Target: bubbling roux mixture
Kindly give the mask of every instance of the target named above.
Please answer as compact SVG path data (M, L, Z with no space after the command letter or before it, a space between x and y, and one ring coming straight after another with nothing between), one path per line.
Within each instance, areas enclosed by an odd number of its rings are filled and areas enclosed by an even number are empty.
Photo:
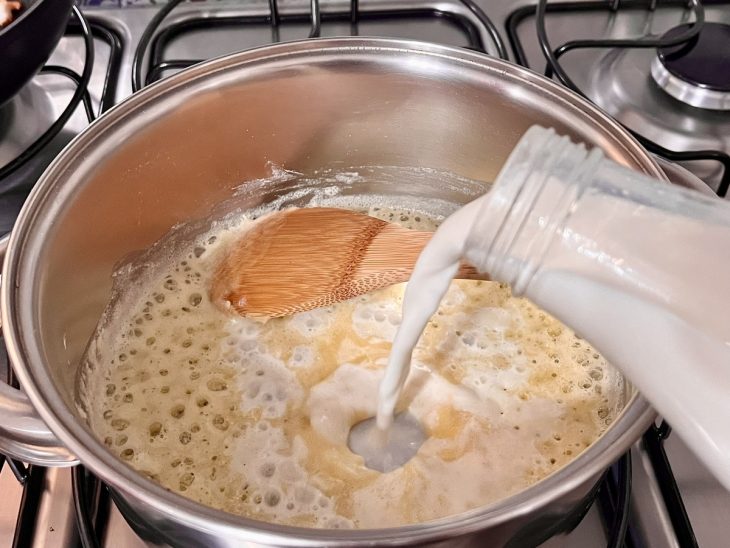
M399 321L404 286L395 286L327 308L261 323L224 313L208 299L209 280L222 253L253 221L243 218L233 226L212 231L197 240L162 273L136 285L135 294L117 300L89 348L81 378L80 400L91 427L115 455L167 488L209 506L264 521L324 528L376 528L422 522L476 508L524 489L565 464L592 443L610 423L621 406L622 380L590 345L526 300L513 298L508 287L494 282L454 281L413 353L413 369L399 403L421 422L428 437L415 457L399 469L384 474L369 469L346 447L350 426L376 413L378 387ZM435 230L437 221L420 212L372 207L369 214L421 230Z

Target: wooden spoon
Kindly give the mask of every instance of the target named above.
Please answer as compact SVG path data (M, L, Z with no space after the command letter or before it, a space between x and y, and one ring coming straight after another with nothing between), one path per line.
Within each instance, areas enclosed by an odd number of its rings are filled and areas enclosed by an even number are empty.
M280 317L336 303L377 289L408 280L421 251L433 233L412 230L349 210L333 208L303 208L286 210L268 215L255 223L232 248L219 265L211 287L211 299L247 317L264 318ZM469 266L463 264L455 277L465 279L489 279Z

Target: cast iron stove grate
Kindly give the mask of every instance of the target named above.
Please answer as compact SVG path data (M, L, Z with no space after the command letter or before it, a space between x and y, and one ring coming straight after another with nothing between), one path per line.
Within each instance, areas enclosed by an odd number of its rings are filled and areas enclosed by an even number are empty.
M70 36L81 36L84 41L85 52L84 67L81 75L65 66L47 65L41 69L40 74L58 74L71 79L76 85L75 92L66 107L48 129L14 159L0 168L0 182L19 170L31 160L59 134L79 105L83 104L89 123L114 104L122 56L123 40L118 31L100 19L84 17L78 7L74 7L65 35ZM111 48L98 114L94 112L88 88L94 59L94 37L103 41Z
M202 61L202 59L163 59L164 51L171 41L183 34L207 28L269 26L271 30L271 43L278 42L281 27L309 23L309 38L319 37L324 23L349 21L351 36L359 34L359 24L371 21L402 21L432 19L445 19L465 34L469 48L486 53L487 47L484 37L488 37L494 49L501 58L508 59L507 49L497 29L484 11L472 0L448 0L433 8L413 2L411 7L404 3L382 4L366 10L360 7L358 0L350 0L348 9L337 11L322 11L319 0L310 0L309 12L281 14L277 0L269 0L269 10L252 16L200 17L174 22L162 28L163 21L183 0L170 0L155 16L140 40L134 58L132 84L134 91L161 78L165 71L183 69ZM146 74L143 80L143 67L148 47L149 51Z
M544 73L548 77L554 77L562 84L585 97L585 93L579 88L560 63L560 58L567 52L582 49L609 48L665 48L690 43L701 32L704 21L704 10L700 0L665 0L661 2L654 0L622 0L548 3L548 0L541 0L536 4L522 7L511 13L506 24L507 34L517 62L530 69L525 52L517 32L517 27L529 17L535 17L539 44L547 62ZM569 41L556 48L551 43L547 34L545 21L548 14L566 14L580 12L604 12L608 10L653 10L665 6L684 6L694 14L695 22L675 34L670 33L658 38L649 36L632 39L597 39ZM663 147L631 129L627 128L647 150L674 162L711 160L721 163L723 167L722 177L716 191L719 196L725 197L730 189L730 155L720 150L706 150L676 151ZM705 5L730 5L727 0L704 0Z

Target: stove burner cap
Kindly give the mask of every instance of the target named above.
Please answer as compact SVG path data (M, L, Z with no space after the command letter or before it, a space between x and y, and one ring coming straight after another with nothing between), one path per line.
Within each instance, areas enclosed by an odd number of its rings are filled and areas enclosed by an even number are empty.
M705 22L698 36L688 42L678 45L659 49L651 67L652 76L659 86L676 99L696 107L721 110L730 110L730 24ZM683 24L671 29L664 34L663 38L672 38L684 33L691 24Z

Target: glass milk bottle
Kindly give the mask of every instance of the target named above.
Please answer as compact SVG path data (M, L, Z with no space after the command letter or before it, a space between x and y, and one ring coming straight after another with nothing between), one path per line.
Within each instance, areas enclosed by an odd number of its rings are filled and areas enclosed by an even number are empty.
M461 252L467 261L497 280L511 284L514 294L528 297L589 341L645 395L726 487L730 490L730 203L648 178L604 158L600 150L589 151L550 130L535 126L526 133L503 168L491 192L466 207L477 211Z

